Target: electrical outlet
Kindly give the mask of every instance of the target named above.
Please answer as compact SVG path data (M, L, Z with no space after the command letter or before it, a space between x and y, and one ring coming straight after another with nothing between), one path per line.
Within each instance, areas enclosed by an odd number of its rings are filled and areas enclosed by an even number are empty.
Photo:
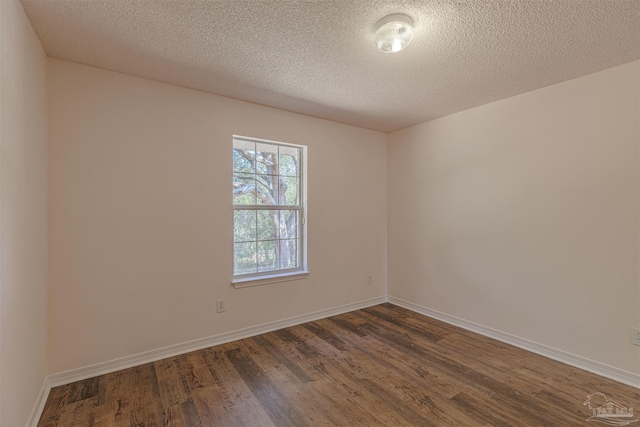
M640 328L632 328L632 344L640 346Z
M217 312L220 313L225 312L226 308L226 304L225 299L221 299L217 300Z
M369 284L373 284L373 281L372 274L368 274L367 279L367 283Z

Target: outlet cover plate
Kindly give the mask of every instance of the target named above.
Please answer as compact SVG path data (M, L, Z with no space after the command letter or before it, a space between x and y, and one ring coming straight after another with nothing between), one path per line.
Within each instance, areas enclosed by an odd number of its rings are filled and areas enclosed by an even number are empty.
M226 304L224 299L220 299L216 301L217 313L220 313L225 312L226 308Z

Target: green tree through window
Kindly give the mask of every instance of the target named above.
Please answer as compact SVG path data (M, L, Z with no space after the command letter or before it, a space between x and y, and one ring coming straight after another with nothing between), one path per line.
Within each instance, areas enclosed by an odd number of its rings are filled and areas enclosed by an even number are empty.
M234 136L233 145L233 190L234 212L234 277L248 277L302 270L302 222L303 218L302 201L302 177L301 168L303 151L302 147Z

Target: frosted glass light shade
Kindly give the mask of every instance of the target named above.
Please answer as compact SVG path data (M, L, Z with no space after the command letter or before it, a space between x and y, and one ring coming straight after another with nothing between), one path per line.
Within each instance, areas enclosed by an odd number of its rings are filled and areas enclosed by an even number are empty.
M374 40L378 48L385 53L395 53L405 48L413 40L413 21L409 16L402 14L393 14L385 17L378 21L376 25L376 30L374 36Z

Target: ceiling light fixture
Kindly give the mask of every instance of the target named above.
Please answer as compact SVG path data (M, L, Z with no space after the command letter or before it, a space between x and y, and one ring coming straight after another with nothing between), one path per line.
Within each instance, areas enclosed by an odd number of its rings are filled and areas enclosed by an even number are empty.
M389 53L395 53L407 47L413 38L413 22L411 18L404 14L391 14L380 19L376 24L374 38L376 45L382 52Z

